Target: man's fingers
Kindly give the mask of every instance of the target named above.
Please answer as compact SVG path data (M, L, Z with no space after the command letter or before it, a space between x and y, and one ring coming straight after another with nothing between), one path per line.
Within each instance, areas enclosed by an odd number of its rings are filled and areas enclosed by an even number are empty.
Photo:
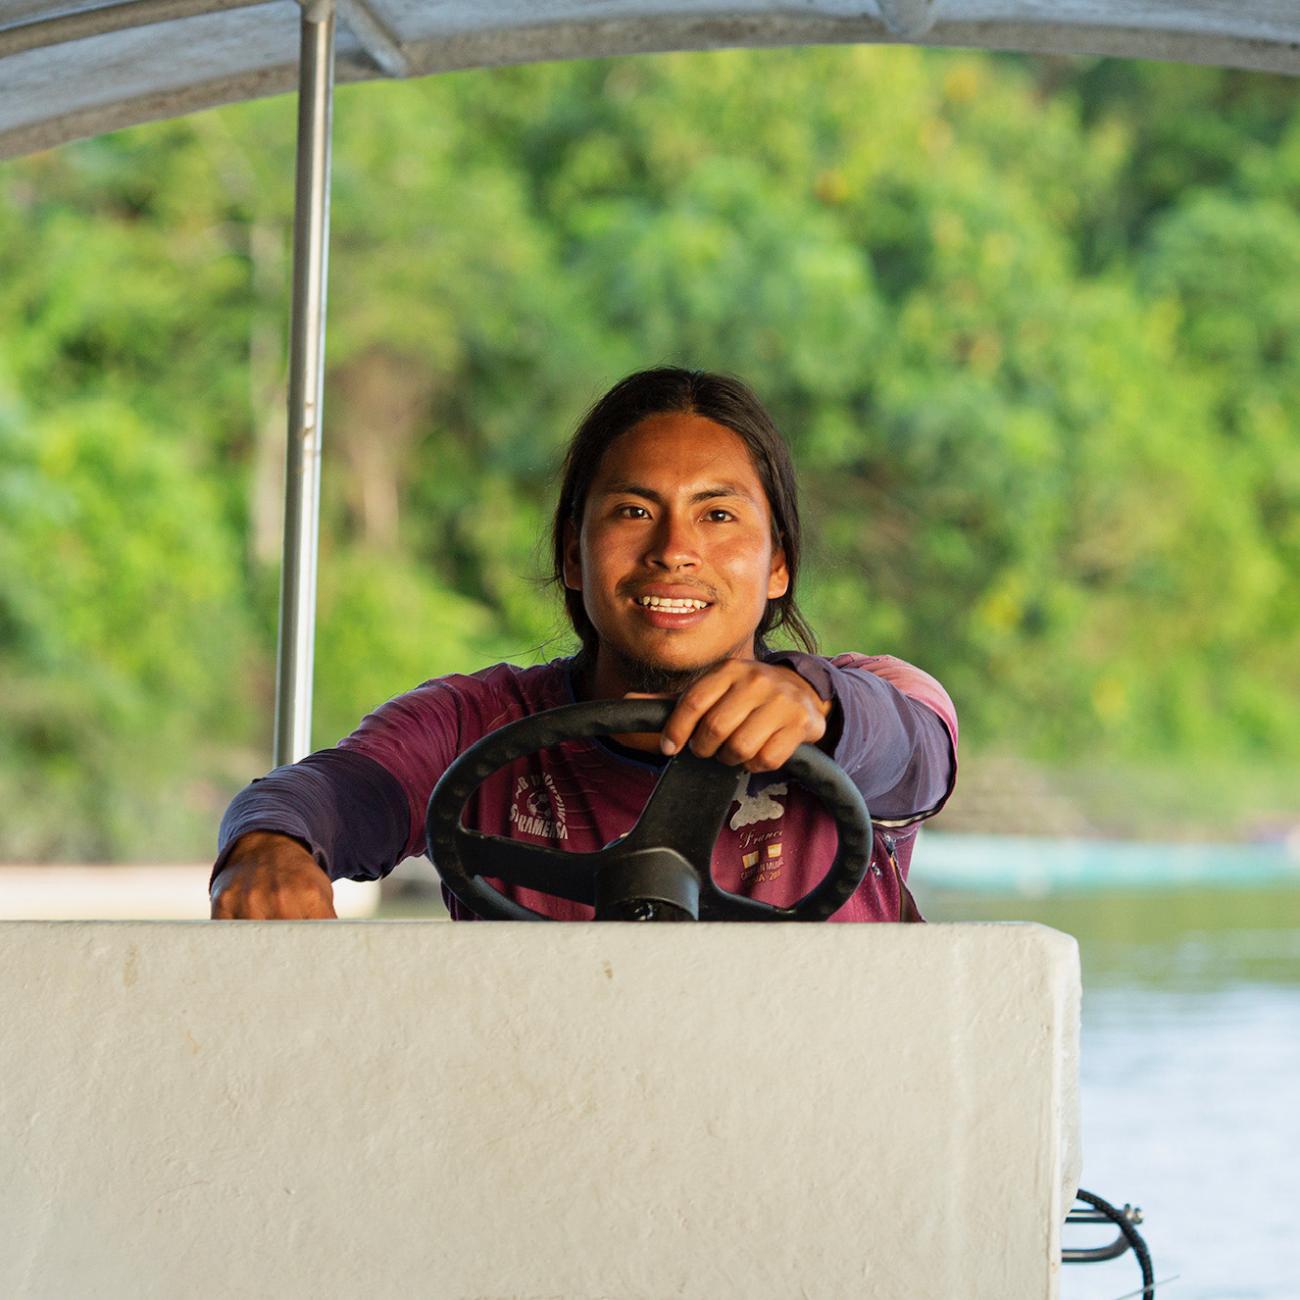
M804 741L802 728L788 727L772 735L760 749L748 760L744 761L743 766L750 772L758 773L774 771L784 766Z
M733 660L704 676L683 694L662 732L661 749L666 754L677 753L688 743L695 754L758 771L781 766L800 743L817 741L825 732L825 719L829 709L800 678L787 668Z
M732 686L731 677L720 671L711 674L692 685L681 697L663 729L661 747L664 754L678 753L694 735L702 717L714 708L718 701L728 693ZM696 753L702 752L693 744Z
M257 891L231 899L228 895L221 895L211 904L211 919L275 920L282 919L336 919L337 915L332 899L314 891L309 893L281 891L269 892Z
M275 919L336 919L332 885L313 863L310 872L292 873L279 879L274 871L260 871L255 868L235 869L229 877L224 870L215 881L210 913L212 919L270 920Z
M760 715L766 715L767 720L777 726L770 701L755 699L747 692L734 686L721 696L697 721L689 740L692 751L702 757L718 757L728 761L740 761L733 756L736 751L730 750L725 758L721 752L745 728L763 724L754 720ZM763 743L760 737L755 745Z
M742 765L752 771L770 770L781 765L790 755L802 740L803 728L782 709L770 704L754 710L722 739L713 752L713 757L730 765ZM760 761L768 765L759 766Z
M332 888L329 895L321 894L309 902L303 913L305 919L337 919L337 914L333 903Z
M242 889L231 885L217 894L213 899L211 911L212 919L249 920L269 919L274 915L267 910L266 901L263 891Z

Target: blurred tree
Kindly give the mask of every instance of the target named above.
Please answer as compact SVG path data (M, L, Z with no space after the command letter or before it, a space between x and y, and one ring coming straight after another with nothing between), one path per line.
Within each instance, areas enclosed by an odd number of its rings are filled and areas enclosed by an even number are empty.
M340 90L336 121L317 739L328 744L382 698L439 672L561 654L570 642L544 578L556 458L583 408L626 371L664 361L731 370L753 381L792 440L803 477L813 542L805 602L828 648L889 649L927 666L954 689L970 741L1053 759L1086 754L1179 763L1207 753L1295 760L1300 679L1300 411L1300 112L1289 80L1205 69L871 47L685 55L515 68ZM228 785L269 747L292 185L293 106L281 99L93 139L0 168L0 785L24 810L0 831L0 857L203 851L217 798L184 794L200 768Z
M192 757L178 765L178 755L203 747L206 734L248 726L249 710L241 695L250 652L235 540L220 520L219 494L177 444L154 436L125 405L103 398L68 402L55 413L35 417L11 408L0 422L0 672L0 780L4 785L5 845L8 855L38 858L168 854L166 837L184 830L196 768Z

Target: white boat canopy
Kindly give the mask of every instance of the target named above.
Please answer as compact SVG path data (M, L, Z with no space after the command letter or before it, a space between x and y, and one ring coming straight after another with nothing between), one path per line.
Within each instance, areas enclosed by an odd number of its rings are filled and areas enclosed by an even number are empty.
M689 49L834 43L899 43L1061 53L1088 53L1215 64L1291 74L1300 73L1300 4L1295 0L729 0L338 0L337 79L419 76L449 70L569 58ZM19 155L120 127L294 89L298 81L299 5L291 0L6 0L0 7L0 158Z

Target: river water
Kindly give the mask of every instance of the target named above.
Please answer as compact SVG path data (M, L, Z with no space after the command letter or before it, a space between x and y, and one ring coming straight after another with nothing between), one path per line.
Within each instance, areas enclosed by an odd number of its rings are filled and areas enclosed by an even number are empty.
M1038 921L1075 935L1080 943L1084 985L1081 1074L1083 1185L1114 1203L1140 1205L1157 1280L1178 1277L1155 1291L1160 1300L1292 1300L1300 1299L1300 885L1089 890L1037 897L925 887L925 845L918 847L914 880L923 909L931 920L1009 919ZM1062 1300L1116 1300L1138 1288L1141 1276L1131 1253L1112 1262L1064 1268ZM1114 1237L1108 1229L1067 1229L1066 1245L1092 1246Z

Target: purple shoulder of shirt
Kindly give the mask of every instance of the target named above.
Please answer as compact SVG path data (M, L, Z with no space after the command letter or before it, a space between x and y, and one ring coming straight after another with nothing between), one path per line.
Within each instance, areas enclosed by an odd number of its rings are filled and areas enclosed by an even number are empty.
M501 663L471 675L436 678L380 706L337 746L273 771L235 796L222 821L214 876L241 835L257 830L287 834L303 843L331 878L378 879L406 857L422 851L424 810L434 785L455 756L484 735L509 721L573 701L569 659L563 659L527 669ZM824 746L846 770L878 820L898 824L917 821L939 810L955 781L957 725L953 705L937 680L895 657L842 654L830 659L783 650L767 657L798 672L832 707Z

